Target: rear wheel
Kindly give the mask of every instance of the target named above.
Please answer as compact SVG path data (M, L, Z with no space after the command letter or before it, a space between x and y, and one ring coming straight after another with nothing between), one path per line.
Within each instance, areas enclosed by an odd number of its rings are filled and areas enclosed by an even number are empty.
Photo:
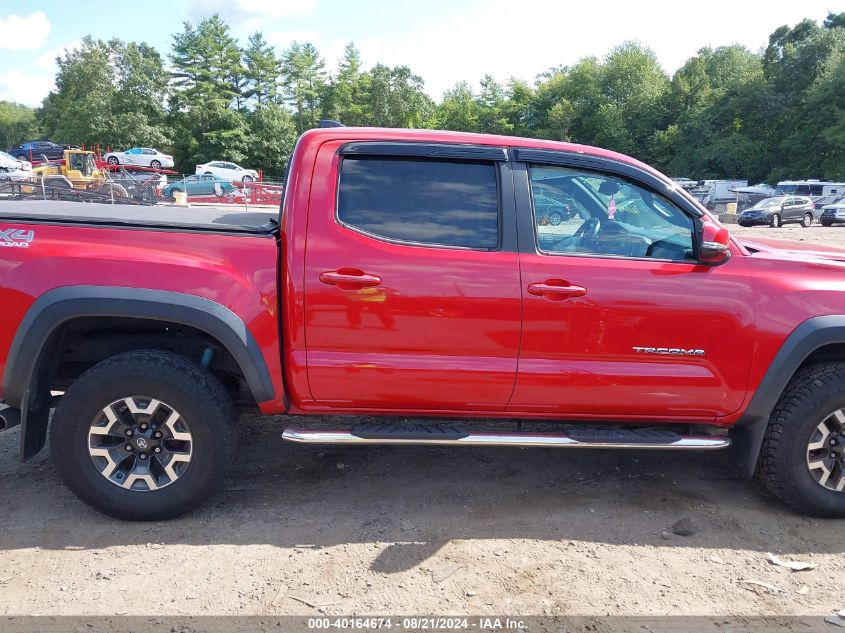
M161 162L157 160L153 160L152 162L151 160L150 167L153 169L161 170L162 166Z
M805 213L802 219L801 225L806 228L812 226L813 216L812 214L808 212L809 213Z
M811 366L799 372L791 381L774 409L766 432L761 454L761 471L766 485L775 496L799 511L820 517L845 517L845 363L833 362Z
M553 226L557 226L561 224L562 218L561 214L557 212L554 212L549 215L549 223Z
M118 165L119 163L119 159L115 156L109 156L106 162L110 165Z
M821 220L820 222L822 226L827 227L828 227L832 226L833 222L824 220Z
M242 182L246 184L254 182L254 178L253 177L249 175L245 175L242 180Z
M97 189L98 193L105 195L112 196L116 199L124 199L129 198L129 194L127 190L123 185L116 183L105 183Z
M774 213L770 220L770 226L773 228L780 228L782 225L782 219L780 213Z
M17 157L18 160L23 161L27 161L29 160L27 156L24 154L19 154Z
M148 350L130 352L107 359L87 371L72 384L56 408L51 427L51 449L57 469L70 489L83 501L109 515L131 520L154 520L170 518L190 511L214 491L232 457L234 441L232 404L224 389L214 376L186 358L167 352Z

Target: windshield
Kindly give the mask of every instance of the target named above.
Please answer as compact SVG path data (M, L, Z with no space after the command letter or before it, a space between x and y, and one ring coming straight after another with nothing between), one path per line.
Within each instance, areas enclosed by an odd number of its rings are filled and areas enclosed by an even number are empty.
M0 158L4 158L13 161L18 162L16 158L5 152L0 151Z
M754 208L767 208L779 206L781 205L783 198L770 198L761 201L754 205Z

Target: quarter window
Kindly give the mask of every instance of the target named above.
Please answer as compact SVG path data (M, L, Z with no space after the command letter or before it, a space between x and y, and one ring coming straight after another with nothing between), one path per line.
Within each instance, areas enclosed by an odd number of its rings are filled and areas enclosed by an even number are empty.
M545 253L681 260L694 260L693 219L663 196L618 177L601 173L553 166L531 165L530 174L538 249Z
M374 157L348 157L343 159L340 175L337 216L341 223L377 237L421 244L491 250L499 245L499 211L496 169L493 163L486 162Z

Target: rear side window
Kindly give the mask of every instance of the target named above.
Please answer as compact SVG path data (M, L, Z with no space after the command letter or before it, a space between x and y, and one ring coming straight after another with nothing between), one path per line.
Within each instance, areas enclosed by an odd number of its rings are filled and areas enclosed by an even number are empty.
M343 159L340 174L337 217L340 222L350 227L380 238L430 245L492 250L499 246L499 211L496 169L493 163L410 158L348 157Z

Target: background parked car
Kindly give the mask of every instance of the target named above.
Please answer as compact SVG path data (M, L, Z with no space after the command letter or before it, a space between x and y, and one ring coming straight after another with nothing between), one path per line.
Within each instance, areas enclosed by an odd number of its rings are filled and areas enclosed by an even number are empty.
M27 141L8 149L8 153L19 160L29 161L32 160L40 160L42 155L51 160L62 159L66 149L74 149L76 146L57 144L47 140L39 140L35 141Z
M236 195L240 193L240 189L233 185L231 181L221 177L210 174L197 174L178 181L171 182L163 188L162 192L165 197L173 197L174 192L181 191L187 193L187 195L216 195L220 197L227 195Z
M824 226L831 226L836 223L845 223L845 198L841 198L838 202L824 206L820 219L820 223Z
M111 152L106 154L104 158L110 165L135 165L149 167L154 169L171 168L174 166L174 161L172 156L165 154L154 148L146 148L136 147L120 152Z
M743 211L738 220L739 225L746 227L757 225L767 225L777 228L786 223L799 223L803 226L808 227L812 224L814 213L813 203L810 197L796 196L780 196L762 200L750 208Z
M10 181L22 180L30 178L32 174L32 164L28 161L22 161L9 154L4 152L0 152L0 181Z
M196 174L211 174L219 176L231 182L237 181L246 183L256 181L258 177L257 170L246 169L232 162L217 161L214 161L196 166Z
M819 198L814 200L814 215L818 220L822 214L824 207L842 202L845 202L845 193L840 193L838 194L833 194Z

